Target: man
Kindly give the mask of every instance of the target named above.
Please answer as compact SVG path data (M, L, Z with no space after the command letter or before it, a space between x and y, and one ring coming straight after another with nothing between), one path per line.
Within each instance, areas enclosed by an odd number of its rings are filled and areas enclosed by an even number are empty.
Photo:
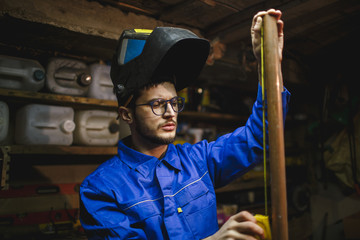
M223 136L212 142L202 141L196 144L173 145L176 131L178 113L183 109L184 100L175 93L185 86L198 75L206 60L209 48L208 43L185 30L169 28L156 28L149 36L140 55L126 63L120 63L117 52L112 69L112 77L119 101L119 116L130 125L131 135L119 142L117 155L104 163L84 180L80 188L81 206L81 221L89 239L231 239L253 239L264 236L263 229L257 225L254 217L245 211L232 216L219 231L217 221L215 188L225 185L262 161L262 111L261 90L258 91L258 98L254 105L252 114L244 127L240 127L232 133ZM251 32L255 55L259 60L259 53L261 16L268 13L278 18L279 40L279 54L282 55L283 37L281 12L272 9L266 12L260 12L254 17ZM289 94L286 90L283 94L284 102L288 102Z

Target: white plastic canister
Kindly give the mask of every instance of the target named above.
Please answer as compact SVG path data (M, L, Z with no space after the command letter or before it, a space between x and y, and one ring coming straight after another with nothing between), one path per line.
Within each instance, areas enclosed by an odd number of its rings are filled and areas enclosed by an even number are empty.
M39 62L35 60L29 59L19 58L2 55L0 55L0 88L14 89L30 91L38 91L44 87L45 81L45 70Z
M92 84L89 86L88 97L107 100L116 100L116 96L113 90L113 84L111 80L110 73L110 66L102 64L94 64L90 65L90 73L92 77Z
M73 141L73 132L75 128L74 117L74 110L70 107L35 104L30 104L19 109L16 115L15 138L15 142L19 144L30 145L42 144L57 145L71 145Z
M7 103L0 101L0 142L4 140L7 136L8 135L9 123L9 109Z
M92 82L92 78L90 74L87 66L84 62L77 60L73 59L61 58L51 58L48 63L46 75L46 86L48 90L54 93L70 95L75 96L86 96L89 86Z
M116 119L118 114L115 112L100 110L80 110L75 112L75 123L77 127L74 132L74 144L85 145L113 146L118 142L119 138L119 121Z

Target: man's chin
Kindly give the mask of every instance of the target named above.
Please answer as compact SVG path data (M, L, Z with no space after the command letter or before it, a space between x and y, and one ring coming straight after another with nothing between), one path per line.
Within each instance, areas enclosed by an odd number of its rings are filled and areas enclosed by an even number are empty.
M162 134L164 135L154 137L153 141L158 144L170 144L174 142L175 140L176 134L172 133L170 135L170 133L168 134Z
M166 145L170 144L174 142L175 138L166 138L156 137L158 138L153 138L153 141L155 144Z

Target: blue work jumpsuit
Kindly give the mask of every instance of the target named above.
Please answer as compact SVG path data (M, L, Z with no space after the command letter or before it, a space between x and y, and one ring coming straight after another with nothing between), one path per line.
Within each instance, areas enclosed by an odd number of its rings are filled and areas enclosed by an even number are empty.
M222 136L212 142L202 141L193 145L189 144L177 145L170 144L164 157L160 159L138 152L126 146L123 141L119 141L118 148L118 154L102 164L83 181L80 190L80 217L82 225L88 236L89 240L98 239L150 239L154 240L169 239L200 239L210 236L218 230L215 188L223 186L243 174L262 161L262 112L261 87L259 87L257 99L254 104L252 113L245 126L239 128L233 132ZM290 94L286 89L282 94L283 99L284 115L286 114Z

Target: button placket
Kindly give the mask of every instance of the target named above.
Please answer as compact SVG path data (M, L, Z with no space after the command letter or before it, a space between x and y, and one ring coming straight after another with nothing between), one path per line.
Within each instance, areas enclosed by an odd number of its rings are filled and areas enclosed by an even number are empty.
M191 239L194 237L188 225L183 216L182 210L179 213L179 205L178 207L174 198L174 192L172 188L173 184L174 176L176 173L174 169L170 169L161 162L156 166L156 175L164 197L164 222L169 235L171 239Z

